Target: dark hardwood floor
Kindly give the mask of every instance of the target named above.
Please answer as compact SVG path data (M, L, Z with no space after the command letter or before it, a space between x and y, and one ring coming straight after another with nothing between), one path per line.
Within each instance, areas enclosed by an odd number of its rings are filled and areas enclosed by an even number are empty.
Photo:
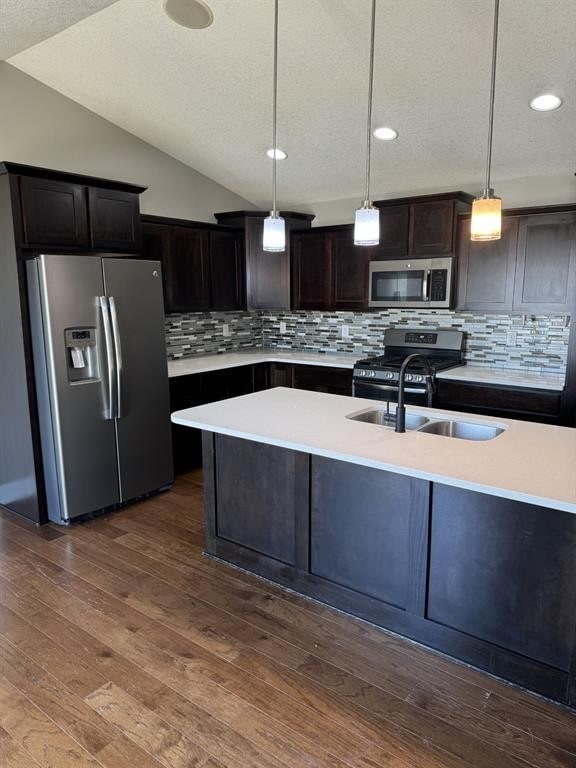
M117 768L189 768L465 768L576 768L576 715L427 650L202 557L202 477L197 473L180 478L172 491L113 514L67 529L52 526L36 529L5 512L0 512L0 767L5 768L67 768L71 766Z

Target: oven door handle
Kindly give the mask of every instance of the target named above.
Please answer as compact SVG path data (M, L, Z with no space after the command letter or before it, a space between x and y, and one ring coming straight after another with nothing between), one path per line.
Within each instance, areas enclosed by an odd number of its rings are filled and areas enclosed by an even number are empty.
M361 380L353 380L354 394L355 391L356 384L365 386L369 388L381 391L398 392L398 387L384 384L378 384ZM405 393L418 394L426 394L428 390L426 387L415 387L405 386Z

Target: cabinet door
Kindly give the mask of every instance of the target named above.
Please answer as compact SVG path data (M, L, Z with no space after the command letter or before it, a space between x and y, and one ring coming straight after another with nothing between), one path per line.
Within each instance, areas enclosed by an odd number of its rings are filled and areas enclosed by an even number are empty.
M327 310L332 307L331 286L332 282L329 234L322 232L310 234L299 234L293 236L293 262L292 267L293 309L306 309Z
M410 220L409 251L410 255L439 255L453 252L454 202L449 200L416 203L410 206Z
M482 310L507 311L512 309L518 228L518 220L514 218L502 218L502 236L500 240L485 242L471 242L470 237L470 219L462 220L459 225L458 242L458 267L459 271L457 305L460 310Z
M310 570L313 574L361 593L414 613L423 611L426 575L429 483L423 480L325 458L313 456L311 460L310 516Z
M243 289L244 277L242 251L238 234L231 232L210 231L210 269L211 299L212 309L225 311L242 309L244 305L244 293Z
M28 246L57 246L88 247L88 229L85 187L80 185L46 179L20 177L20 188L23 217L23 241Z
M409 229L409 205L399 205L397 206L389 206L380 208L380 244L373 249L369 248L365 249L369 252L373 251L370 256L370 260L394 259L403 257L408 254Z
M289 241L284 252L275 253L264 251L262 247L263 227L263 218L246 218L245 222L247 301L247 305L249 310L270 309L290 309L290 264ZM289 227L287 223L286 229L287 239L289 238Z
M256 552L290 565L294 565L296 541L295 521L299 510L307 500L307 483L302 480L307 477L308 457L294 451L216 434L215 442L216 492L217 503L216 524L216 536L239 544Z
M282 387L292 388L294 385L294 366L286 363L271 363L269 370L269 388Z
M115 190L90 187L88 191L88 197L91 245L96 248L133 251L139 249L141 244L141 236L139 212L139 198L137 194Z
M559 669L569 671L575 637L576 591L576 516L563 512L434 483L433 493L427 619Z
M206 311L210 309L209 238L209 231L189 229L185 227L170 227L169 243L164 256L164 272L166 307L166 312L191 311Z
M514 297L514 309L538 312L572 312L576 306L576 215L571 213L563 214L557 213L522 217L519 221L518 248Z
M368 252L368 248L354 245L352 229L331 233L331 243L333 291L332 308L338 310L360 310L367 309L368 299Z

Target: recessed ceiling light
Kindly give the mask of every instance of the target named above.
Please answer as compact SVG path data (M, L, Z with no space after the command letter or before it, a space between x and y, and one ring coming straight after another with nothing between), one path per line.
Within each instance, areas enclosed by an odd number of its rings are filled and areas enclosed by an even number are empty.
M274 149L270 147L266 153L269 158L279 160L283 160L287 158L287 154L279 148Z
M162 0L165 13L175 22L182 26L192 29L200 29L208 27L212 24L214 17L213 12L203 0Z
M563 102L561 98L552 94L543 94L531 100L530 106L533 110L540 111L550 111L558 109L562 104Z
M387 141L396 139L398 136L398 132L393 129L389 127L380 127L373 130L373 135L378 139Z

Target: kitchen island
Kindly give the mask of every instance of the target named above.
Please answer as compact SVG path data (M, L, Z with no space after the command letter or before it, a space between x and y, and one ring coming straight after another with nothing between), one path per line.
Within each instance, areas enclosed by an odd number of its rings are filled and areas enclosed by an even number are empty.
M174 413L173 422L203 430L207 553L419 642L563 703L576 707L576 429L413 408L408 412L437 421L464 419L468 424L492 427L497 436L480 442L413 430L399 435L391 428L348 418L379 407L372 401L305 391L278 388Z

